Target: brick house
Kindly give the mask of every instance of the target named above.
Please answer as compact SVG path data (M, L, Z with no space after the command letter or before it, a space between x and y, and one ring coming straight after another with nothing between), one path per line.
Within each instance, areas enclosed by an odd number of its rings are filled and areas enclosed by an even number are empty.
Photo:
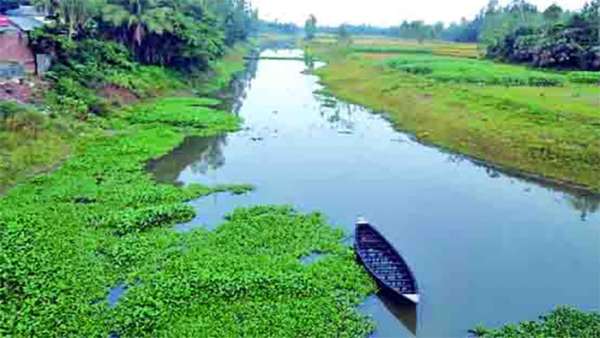
M7 11L5 15L0 15L0 77L3 73L11 74L16 70L21 69L28 73L32 73L36 72L36 57L29 47L29 32L44 25L43 17L31 6L23 6L18 9Z

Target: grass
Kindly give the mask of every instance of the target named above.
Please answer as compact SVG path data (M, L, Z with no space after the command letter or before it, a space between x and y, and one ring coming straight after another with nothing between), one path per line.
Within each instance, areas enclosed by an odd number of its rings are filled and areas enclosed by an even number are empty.
M469 60L450 57L415 55L403 55L396 58L386 61L386 66L392 70L419 75L441 82L446 82L465 83L483 85L520 86L536 86L541 87L560 86L567 82L567 78L560 74L551 73L531 70L518 66L495 63L491 61L477 60Z
M32 174L33 168L37 171L49 170L54 164L68 153L69 145L69 140L72 136L68 131L66 126L51 123L46 116L31 109L22 107L10 102L0 102L0 194L9 187Z
M154 66L135 66L128 72L108 69L102 78L103 82L116 90L116 97L103 97L102 90L94 91L73 80L85 82L85 74L69 74L62 77L52 89L46 91L43 107L35 108L24 108L5 102L0 102L0 195L19 182L28 178L35 174L50 171L69 155L74 140L81 135L96 131L98 127L108 128L105 117L99 117L90 111L87 101L97 102L93 105L101 108L100 115L106 116L111 115L128 101L119 95L130 94L137 102L138 97L148 99L161 96L169 92L188 92L189 86L196 86L199 91L208 95L227 86L234 74L244 68L243 56L248 52L248 46L238 45L213 66L214 70L201 76L199 83L184 78L178 73ZM120 115L127 114L130 122L149 123L160 122L200 127L213 116L208 108L217 106L223 103L218 100L207 98L195 98L194 107L188 107L168 104L171 110L156 106L157 102L136 106L134 115L128 108ZM226 123L229 129L238 122L230 115L218 123ZM48 114L37 111L42 109L52 111ZM157 110L148 115L147 110Z
M243 71L246 63L244 56L248 54L248 49L254 47L241 44L238 44L231 49L222 59L215 61L212 67L212 71L207 74L203 74L194 81L195 87L197 87L201 94L209 94L225 87L228 85L235 73Z
M572 184L587 190L600 191L600 152L597 147L600 141L599 89L591 85L568 83L568 75L533 71L523 67L503 65L482 61L424 55L403 54L391 59L368 59L359 54L321 45L314 50L329 61L329 65L316 71L332 93L349 101L387 113L398 128L413 133L421 140L514 170L541 178ZM542 87L531 84L548 84L560 78L563 86Z
M588 313L567 307L559 307L551 313L540 317L540 321L536 322L530 321L521 323L517 325L509 324L497 329L490 329L480 326L471 332L478 337L485 338L542 337L571 337L588 338L599 337L600 333L600 314L592 312Z
M353 42L352 51L358 53L405 54L433 55L475 59L479 58L481 55L476 44L464 43L457 43L438 41L427 41L420 43L416 41L399 39L387 39L368 37L353 37ZM321 39L316 42L326 43L332 43L330 40Z

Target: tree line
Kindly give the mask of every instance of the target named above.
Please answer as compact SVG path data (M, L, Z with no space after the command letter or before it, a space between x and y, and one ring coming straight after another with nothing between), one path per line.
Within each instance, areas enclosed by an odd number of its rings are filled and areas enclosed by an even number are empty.
M0 0L0 10L12 9L19 4L33 5L45 13L52 24L46 26L43 31L35 33L34 47L55 54L57 49L73 42L88 40L109 41L121 44L127 48L135 60L143 64L151 64L169 66L182 69L205 68L213 60L222 56L226 48L246 39L258 30L258 11L252 8L248 0L32 0L26 1Z
M423 41L429 39L438 39L459 42L479 43L487 50L487 57L499 59L503 61L528 64L532 66L560 69L574 69L594 71L600 70L600 41L599 37L600 23L600 0L593 0L585 5L580 11L568 11L555 4L541 11L534 5L524 0L514 0L506 6L500 6L498 0L492 0L473 20L462 19L459 23L453 23L448 26L441 22L431 25L426 24L422 21L403 22L397 29L398 37Z
M340 32L351 35L376 35L417 40L421 42L428 40L442 40L458 42L479 43L487 52L487 57L509 62L522 63L537 67L547 68L596 71L600 70L600 40L599 36L600 26L600 0L591 0L580 11L568 11L555 4L542 11L536 6L524 0L515 0L504 6L500 6L498 0L490 0L489 4L479 12L473 20L462 18L460 22L447 25L442 22L428 24L421 20L402 22L399 26L383 27L344 24L338 27L324 26L316 27L316 19L313 15L307 20L304 28L306 37L310 39L318 33L335 34L340 35ZM301 31L300 27L294 26L293 31Z

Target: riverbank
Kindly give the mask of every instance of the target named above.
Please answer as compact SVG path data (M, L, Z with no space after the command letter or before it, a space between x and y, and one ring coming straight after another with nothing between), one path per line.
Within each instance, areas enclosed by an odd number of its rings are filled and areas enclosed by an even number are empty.
M237 45L229 50L222 59L216 60L209 69L189 76L160 67L144 66L133 63L121 68L115 60L121 60L126 56L115 53L114 59L106 60L100 50L88 57L104 64L101 69L73 60L74 67L78 72L61 68L48 79L40 80L36 94L29 97L30 105L19 105L10 101L0 102L0 196L16 184L38 174L54 170L68 157L72 147L76 140L105 127L106 119L124 107L170 95L189 95L193 93L210 96L226 87L235 74L244 69L245 62L244 57L255 46L251 43Z
M325 44L318 44L312 48L321 56L328 59L329 65L316 72L332 94L351 102L367 106L376 111L384 112L399 129L415 134L419 140L429 143L504 167L509 171L519 171L567 183L589 191L600 192L600 152L598 146L600 138L596 130L600 124L598 94L598 87L591 85L568 83L567 76L532 71L516 66L495 65L487 61L470 60L425 54L420 55L411 50L411 55L398 53L374 54L358 52L361 48L341 49ZM473 73L464 73L465 69L473 69ZM501 81L511 82L500 86Z

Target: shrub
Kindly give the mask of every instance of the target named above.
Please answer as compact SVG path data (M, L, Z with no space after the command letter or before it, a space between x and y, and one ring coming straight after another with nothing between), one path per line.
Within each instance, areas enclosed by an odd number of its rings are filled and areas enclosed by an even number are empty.
M507 325L501 328L489 330L482 326L479 326L471 332L475 334L479 337L490 338L535 337L543 338L558 337L572 337L587 338L598 337L600 332L600 314L593 312L587 313L568 307L559 307L550 314L541 316L539 322L530 321L521 323L517 325Z
M11 102L0 102L0 130L5 130L13 132L26 130L31 131L35 134L44 126L46 119L44 115L34 110L26 108L15 103Z
M570 72L568 75L569 80L571 83L586 84L600 84L600 72Z

